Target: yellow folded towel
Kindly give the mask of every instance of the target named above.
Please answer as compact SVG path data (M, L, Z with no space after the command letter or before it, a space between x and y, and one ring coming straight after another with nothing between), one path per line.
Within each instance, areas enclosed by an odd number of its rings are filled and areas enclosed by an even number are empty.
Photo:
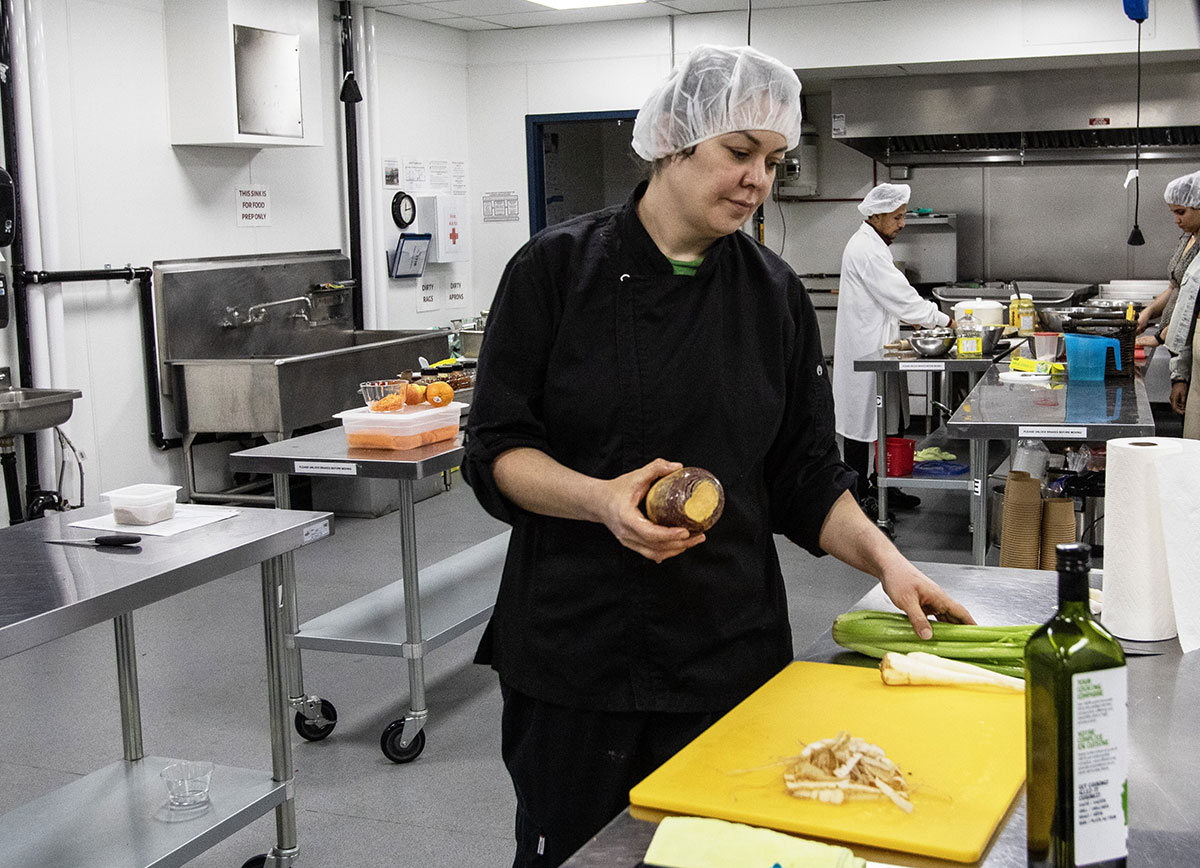
M643 860L646 865L658 868L865 868L865 860L855 856L848 848L825 844L766 829L714 819L693 817L666 817L660 823Z
M1036 360L1021 357L1021 358L1010 358L1010 369L1016 371L1023 371L1040 373L1061 374L1065 371L1065 366L1061 363Z

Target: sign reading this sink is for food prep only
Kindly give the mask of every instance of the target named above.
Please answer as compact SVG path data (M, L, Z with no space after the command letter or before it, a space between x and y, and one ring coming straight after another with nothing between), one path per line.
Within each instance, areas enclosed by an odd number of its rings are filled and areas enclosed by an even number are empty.
M237 185L235 189L236 209L236 221L239 226L271 226L271 215L269 191L266 185L254 185Z

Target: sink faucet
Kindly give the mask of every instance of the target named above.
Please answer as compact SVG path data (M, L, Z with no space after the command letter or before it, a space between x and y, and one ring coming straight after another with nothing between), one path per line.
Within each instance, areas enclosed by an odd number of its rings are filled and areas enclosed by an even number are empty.
M256 324L262 322L265 318L267 308L290 303L299 303L304 307L292 314L292 319L299 319L309 322L312 309L312 303L310 297L306 295L280 300L252 305L247 310L247 324Z
M303 308L292 313L291 318L311 323L312 302L309 296L300 296L291 298L251 305L244 314L238 307L226 307L227 316L219 323L222 328L229 329L260 324L265 321L267 309L273 307L286 304L301 304Z
M0 391L12 389L11 373L9 367L0 367Z

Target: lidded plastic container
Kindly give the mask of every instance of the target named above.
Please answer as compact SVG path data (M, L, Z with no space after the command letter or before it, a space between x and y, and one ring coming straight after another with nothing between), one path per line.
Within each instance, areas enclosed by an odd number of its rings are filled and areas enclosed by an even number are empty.
M388 450L407 450L454 438L459 433L461 414L466 403L452 402L444 406L436 407L429 405L412 406L400 414L374 413L363 407L334 414L334 418L341 419L349 448Z
M176 493L182 486L144 483L125 487L101 494L100 497L109 501L112 506L114 519L118 524L145 526L168 520L174 516L176 501Z

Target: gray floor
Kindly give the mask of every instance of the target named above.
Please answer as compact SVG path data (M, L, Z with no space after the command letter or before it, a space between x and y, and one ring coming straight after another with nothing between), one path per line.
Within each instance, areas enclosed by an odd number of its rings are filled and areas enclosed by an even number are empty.
M470 662L482 628L477 628L432 652L425 660L429 715L426 750L410 765L394 765L378 750L380 732L407 706L407 667L401 659L308 651L303 656L305 689L334 701L339 713L337 729L327 740L311 744L293 735L301 866L387 866L395 868L500 868L511 863L512 792L499 756L500 696L493 672ZM234 766L270 769L258 572L246 570L138 611L135 620L146 753L211 760ZM0 662L0 689L8 721L0 740L0 813L120 758L121 742L111 626L101 625ZM393 513L376 519L338 519L334 536L295 555L302 622L394 580L399 571L398 525ZM829 558L815 559L781 538L779 545L789 589L796 648L802 650L873 584L872 579ZM923 492L922 508L898 515L896 543L911 560L970 563L966 493ZM416 505L420 565L433 563L505 529L479 509L469 488L456 479L451 489ZM249 857L266 851L274 841L273 815L267 815L188 864L237 868Z

